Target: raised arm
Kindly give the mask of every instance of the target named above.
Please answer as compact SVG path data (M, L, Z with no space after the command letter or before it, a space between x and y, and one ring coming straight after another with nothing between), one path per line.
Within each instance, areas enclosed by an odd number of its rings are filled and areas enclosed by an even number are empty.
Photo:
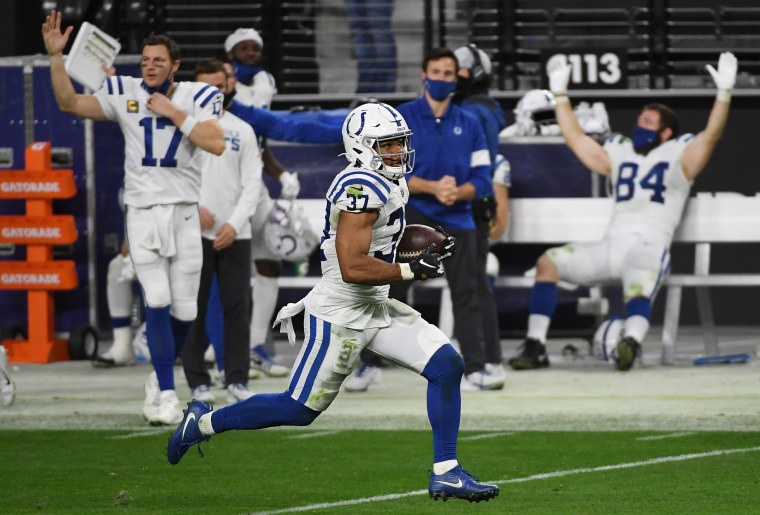
M725 52L719 57L718 70L709 65L705 66L715 81L718 91L705 128L697 134L695 138L687 145L681 157L681 165L685 175L690 180L694 180L707 164L717 143L721 137L727 120L730 106L731 92L734 85L737 72L738 64L736 57L731 52Z
M95 120L107 120L106 115L98 99L92 95L77 94L65 68L63 57L63 51L73 30L73 26L66 27L65 32L61 33L61 13L53 10L42 25L43 40L50 59L50 65L51 81L57 104L61 110L78 116Z
M611 164L608 156L602 146L586 134L580 126L573 112L567 93L567 88L571 67L564 56L554 56L547 65L551 90L555 97L555 111L558 124L569 147L579 160L592 171L604 175L611 175Z
M251 125L257 135L275 140L314 144L337 144L343 141L340 127L318 122L301 121L292 115L278 116L265 109L246 105L234 100L228 110Z

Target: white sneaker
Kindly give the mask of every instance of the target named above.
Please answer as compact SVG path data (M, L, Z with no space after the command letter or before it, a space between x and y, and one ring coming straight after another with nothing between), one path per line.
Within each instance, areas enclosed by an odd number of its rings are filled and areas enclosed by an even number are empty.
M135 364L135 353L131 338L131 327L121 327L113 330L114 342L109 350L95 357L92 361L92 365L96 367L105 367L126 366Z
M491 376L497 379L504 380L507 378L506 372L502 364L503 363L486 363L485 367L485 371Z
M290 374L290 369L284 366L277 364L274 360L268 353L265 348L264 344L260 344L250 349L250 370L249 374L254 374L256 370L259 370L271 377L286 377Z
M166 425L173 426L179 424L183 418L183 412L180 406L179 400L174 390L162 390L159 395L159 402L158 407L152 418L148 420L151 425Z
M209 385L200 385L193 389L191 393L191 397L192 399L201 401L205 403L211 403L215 401L215 396L211 389Z
M239 383L235 383L227 386L227 402L232 403L248 399L254 395L254 392L249 389L246 385Z
M7 356L5 348L0 344L0 405L8 406L14 403L15 397L15 393L16 387L9 374L7 371Z
M496 377L492 376L484 369L484 370L474 372L466 375L463 378L462 384L467 383L463 389L460 383L460 388L465 390L474 389L469 386L474 386L478 390L501 390L504 386L504 380Z
M351 375L344 381L344 389L349 392L363 392L368 390L370 384L376 384L380 382L382 377L380 368L372 366L363 363L359 368L354 369Z
M143 407L143 416L148 422L155 418L160 402L160 390L157 378L157 374L154 370L149 375L145 383L144 390L146 395Z

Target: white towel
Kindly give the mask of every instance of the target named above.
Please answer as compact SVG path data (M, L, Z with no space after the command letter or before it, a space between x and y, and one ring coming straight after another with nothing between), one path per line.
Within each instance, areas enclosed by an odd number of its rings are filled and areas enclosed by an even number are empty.
M293 327L292 318L304 310L304 299L302 299L296 303L290 303L283 307L278 313L272 327L275 328L279 323L281 333L287 333L289 342L291 345L295 345L296 339L295 332Z

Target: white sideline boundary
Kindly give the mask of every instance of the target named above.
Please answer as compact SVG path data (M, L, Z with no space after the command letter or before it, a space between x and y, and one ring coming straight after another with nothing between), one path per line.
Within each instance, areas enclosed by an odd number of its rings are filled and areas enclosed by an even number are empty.
M663 457L646 460L604 466L557 471L518 478L485 482L502 485L513 484L573 475L631 468L718 456L760 451L760 446L756 447L719 450ZM330 503L324 503L267 511L257 512L253 515L273 515L283 513L301 512L329 508L363 504L371 502L392 500L419 495L428 494L427 489L408 492L341 501Z

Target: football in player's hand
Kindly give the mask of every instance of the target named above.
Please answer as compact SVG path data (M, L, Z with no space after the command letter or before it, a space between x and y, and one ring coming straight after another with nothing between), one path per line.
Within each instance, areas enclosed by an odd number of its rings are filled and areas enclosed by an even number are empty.
M410 224L405 227L404 232L398 243L396 253L396 262L403 263L407 263L426 251L431 244L434 246L433 252L439 252L441 243L445 237L443 234L428 226L417 224Z

